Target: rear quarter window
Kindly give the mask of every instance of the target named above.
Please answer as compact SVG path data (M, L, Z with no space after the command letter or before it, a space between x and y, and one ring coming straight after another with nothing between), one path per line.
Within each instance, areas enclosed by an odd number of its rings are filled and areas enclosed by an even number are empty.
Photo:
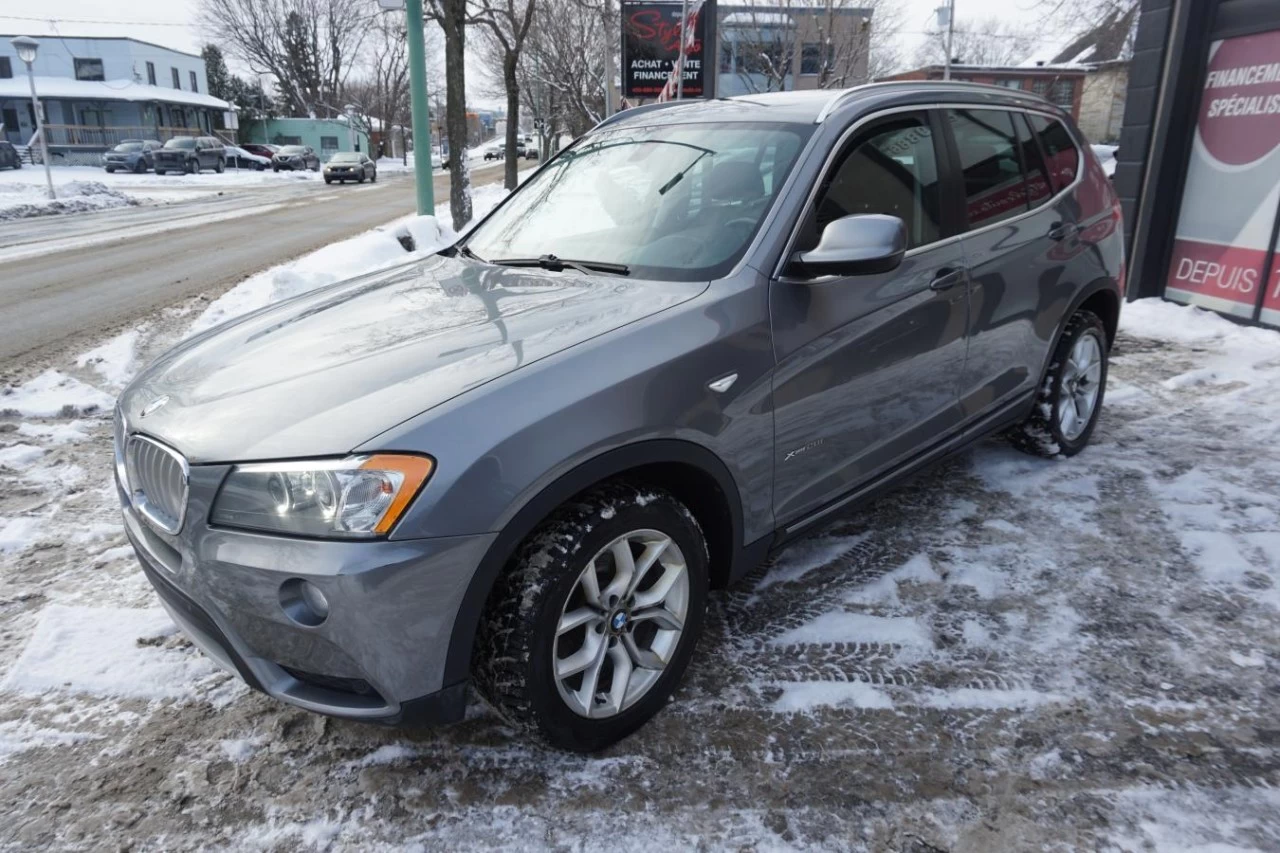
M1079 170L1079 153L1069 132L1060 121L1036 114L1029 115L1033 132L1037 135L1043 152L1055 194L1075 182Z

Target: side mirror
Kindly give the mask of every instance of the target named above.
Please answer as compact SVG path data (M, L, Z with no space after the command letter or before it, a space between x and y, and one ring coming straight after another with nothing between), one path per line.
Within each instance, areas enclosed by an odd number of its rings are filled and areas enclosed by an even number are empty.
M906 252L907 240L905 223L899 217L879 214L849 215L832 221L824 229L817 246L813 249L793 255L788 271L806 277L829 275L855 276L888 272L899 266Z

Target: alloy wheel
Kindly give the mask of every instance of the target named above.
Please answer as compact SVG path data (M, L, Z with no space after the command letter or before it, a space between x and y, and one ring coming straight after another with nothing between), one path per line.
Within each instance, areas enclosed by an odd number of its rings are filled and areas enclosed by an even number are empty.
M1063 368L1058 416L1059 428L1064 438L1072 442L1083 433L1091 421L1099 398L1102 363L1102 349L1098 338L1094 332L1086 332L1076 342L1069 354Z
M551 656L559 696L577 715L595 719L615 716L635 704L657 683L678 649L688 615L691 586L684 556L671 537L657 530L645 529L626 533L605 546L589 561L577 579L561 610Z

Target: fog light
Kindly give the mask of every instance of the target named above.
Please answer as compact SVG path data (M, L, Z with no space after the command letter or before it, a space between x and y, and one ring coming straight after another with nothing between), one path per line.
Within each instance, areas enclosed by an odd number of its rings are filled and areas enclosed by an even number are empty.
M279 597L281 608L291 620L306 627L315 627L323 623L329 614L329 604L323 592L315 585L305 580L294 578L283 583L280 588Z

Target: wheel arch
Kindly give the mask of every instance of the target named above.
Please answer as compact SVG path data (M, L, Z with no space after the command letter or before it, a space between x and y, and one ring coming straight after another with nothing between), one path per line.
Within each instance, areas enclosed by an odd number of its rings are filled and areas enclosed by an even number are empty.
M569 470L529 499L511 516L480 562L464 594L451 631L442 687L468 679L475 636L494 584L525 539L559 507L577 495L601 483L624 478L668 490L690 509L704 530L711 555L711 587L721 588L745 572L755 557L755 550L742 547L743 517L739 490L728 468L713 452L695 443L681 440L660 439L639 442L599 454Z
M1042 385L1052 362L1053 355L1072 316L1081 310L1091 310L1101 318L1107 334L1108 349L1113 345L1117 334L1121 301L1119 287L1114 279L1107 277L1096 279L1077 293L1067 309L1062 315L1055 328L1041 367L1037 388Z

